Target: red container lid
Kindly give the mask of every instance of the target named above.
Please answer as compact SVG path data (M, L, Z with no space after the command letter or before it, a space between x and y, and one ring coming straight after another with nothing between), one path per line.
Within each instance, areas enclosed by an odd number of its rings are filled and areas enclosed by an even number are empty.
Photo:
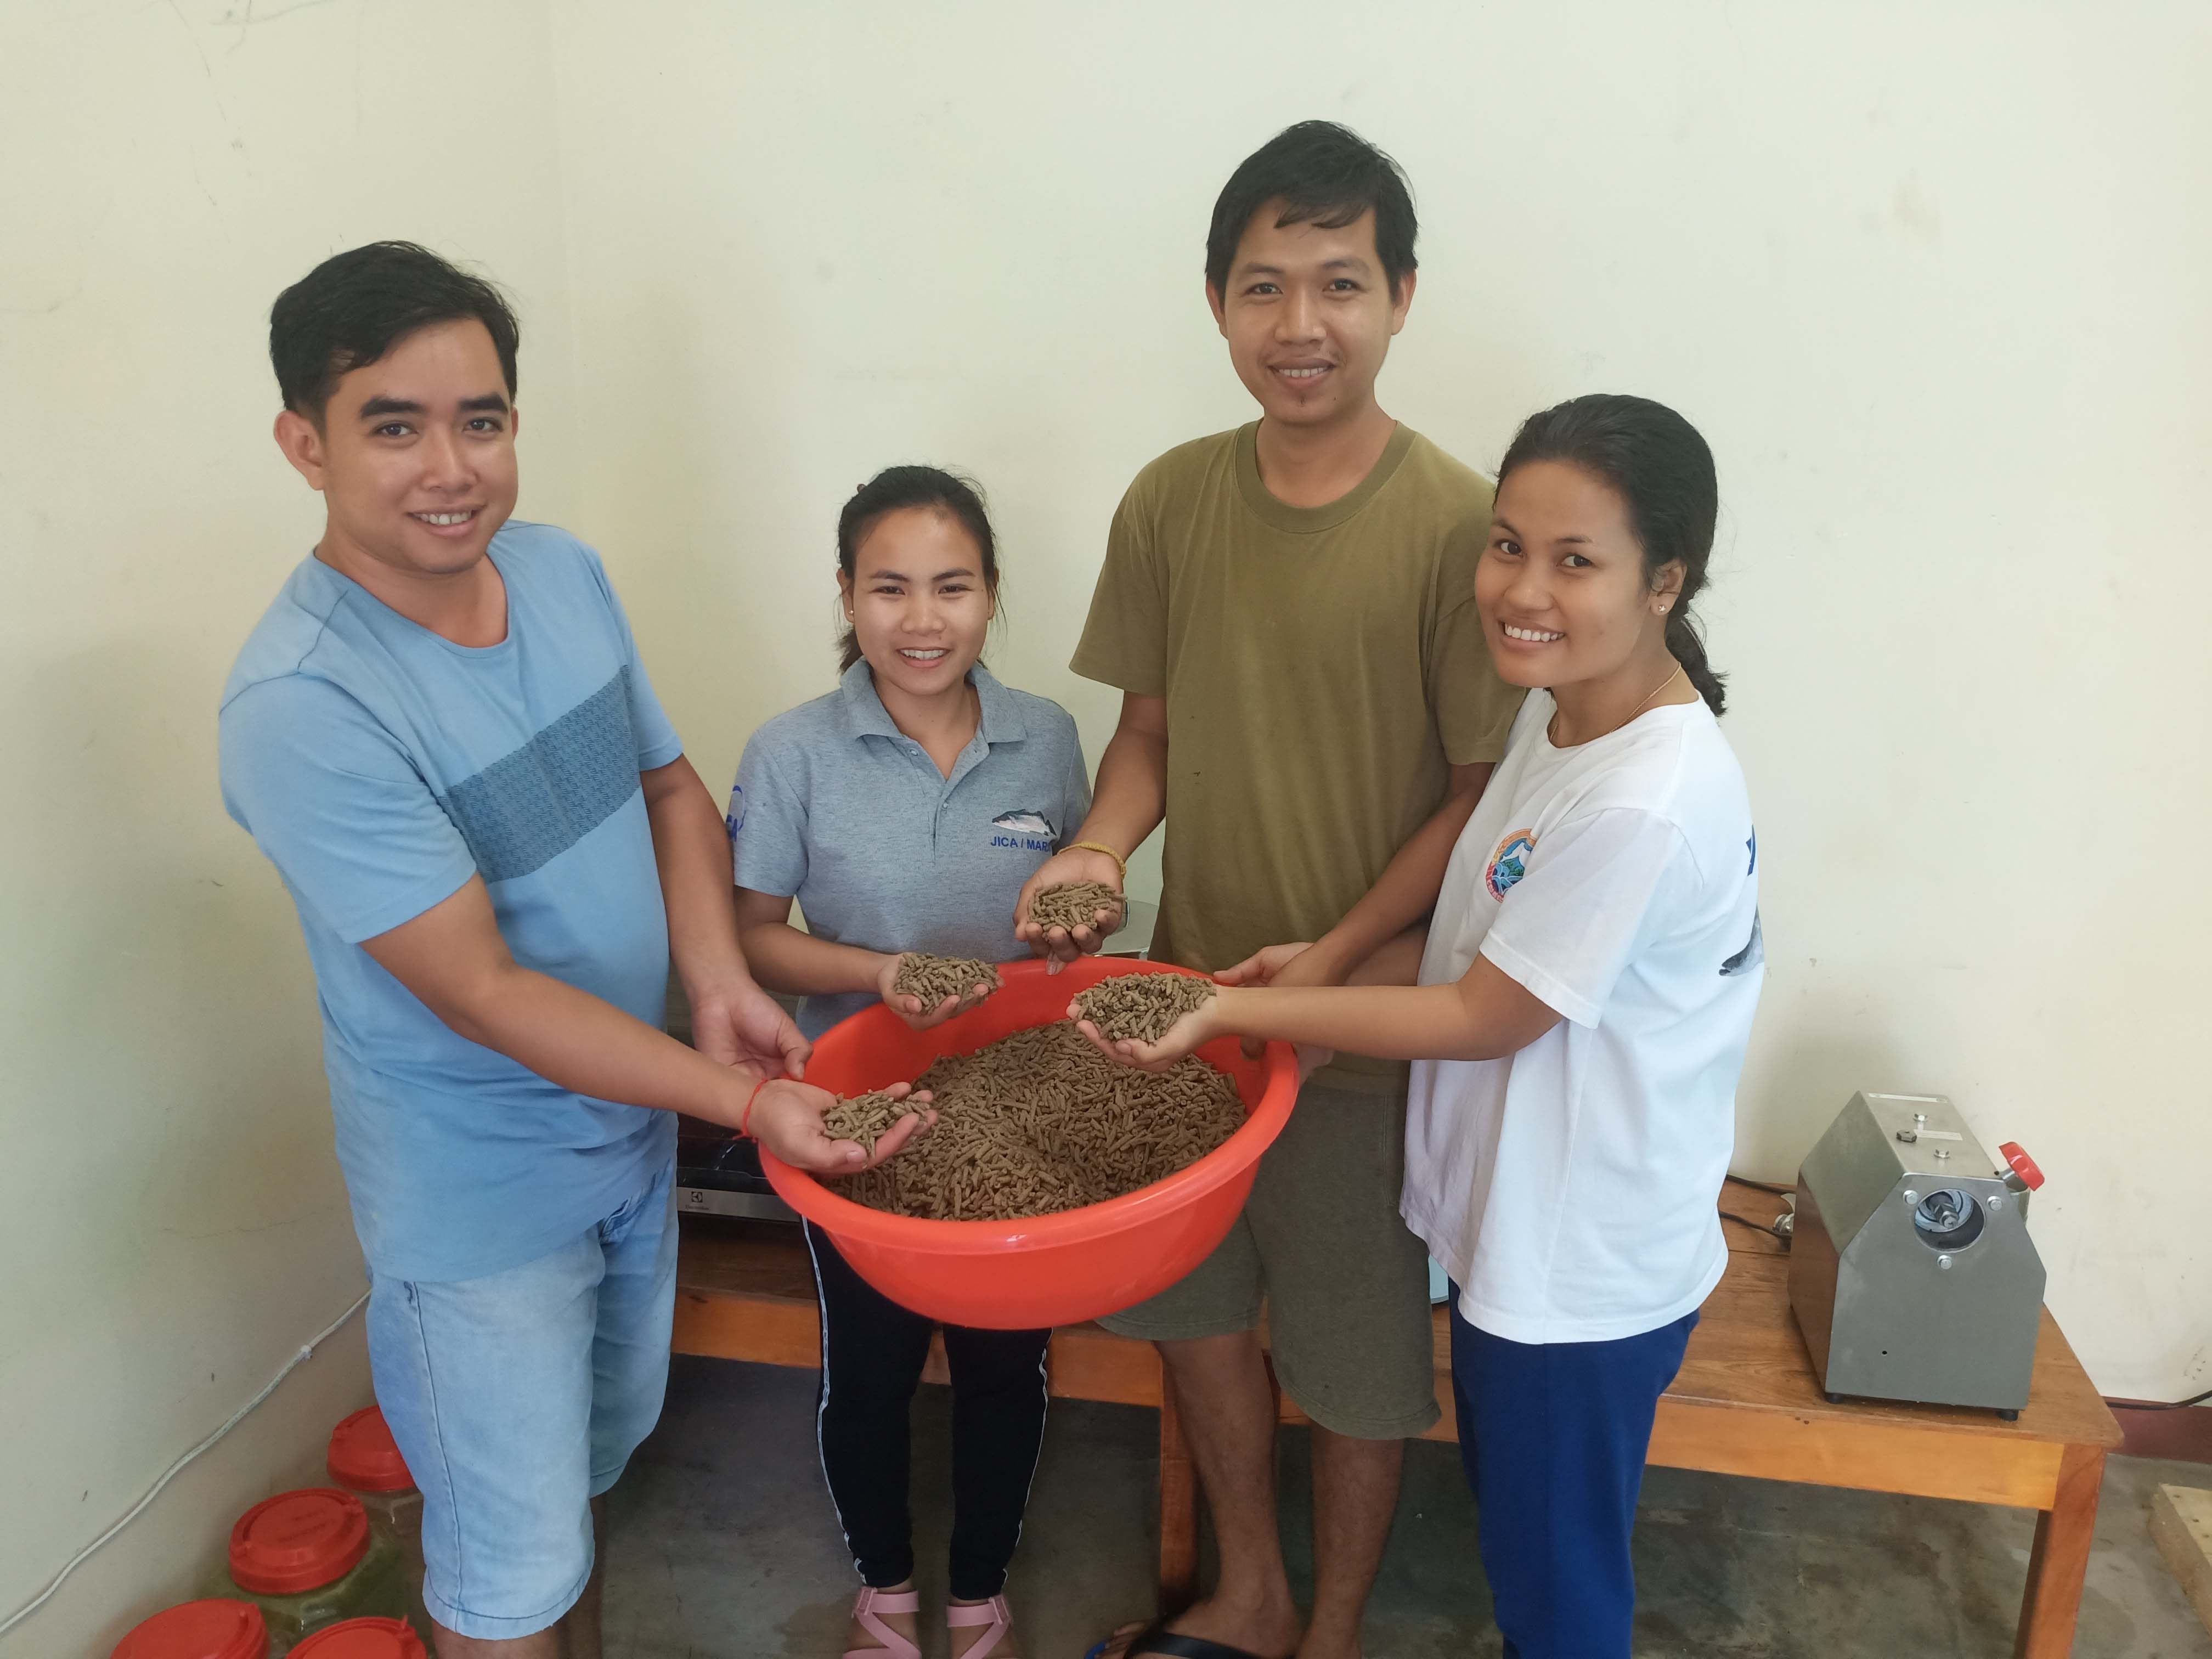
M404 1620L383 1618L359 1618L331 1626L309 1636L290 1650L295 1659L428 1659L424 1643Z
M262 1609L252 1603L227 1598L191 1601L165 1610L132 1629L113 1651L112 1659L266 1659L270 1642Z
M380 1408L373 1406L346 1417L332 1430L327 1454L327 1469L333 1480L353 1491L380 1493L411 1490L415 1483Z
M258 1504L240 1516L232 1530L228 1555L231 1577L240 1588L254 1594L287 1595L319 1587L341 1578L363 1559L370 1541L367 1514L357 1497L332 1488L313 1488L283 1493Z

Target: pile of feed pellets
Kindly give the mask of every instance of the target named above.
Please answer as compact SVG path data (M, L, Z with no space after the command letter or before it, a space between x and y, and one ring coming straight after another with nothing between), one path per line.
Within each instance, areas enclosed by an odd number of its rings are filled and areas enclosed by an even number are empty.
M874 1169L829 1181L831 1189L858 1202L890 1212L933 1219L1004 1220L1050 1214L1123 1195L1181 1170L1226 1141L1245 1119L1235 1081L1202 1060L1188 1056L1162 1073L1139 1071L1103 1056L1066 1020L1017 1032L971 1054L939 1059L914 1084L939 1115L934 1129ZM1105 982L1146 991L1118 998L1123 1014L1168 1024L1190 1005L1191 988L1210 995L1210 982L1182 975L1128 975ZM913 1107L879 1091L841 1103L826 1121L830 1134L871 1145ZM1147 1017L1134 1004L1158 1003Z
M1092 1023L1109 1042L1128 1040L1155 1043L1182 1017L1206 1003L1215 993L1212 981L1182 974L1132 974L1111 975L1078 995L1073 1002L1081 1018Z
M1103 930L1109 934L1118 930L1126 916L1125 896L1112 886L1095 882L1085 881L1057 884L1042 890L1031 896L1029 911L1030 923L1046 928L1097 928L1098 913L1108 912L1110 919Z
M986 995L1001 988L1002 978L995 965L979 960L945 957L910 951L902 956L893 985L894 994L915 996L925 1012L933 1012L948 996L968 1001L981 985Z

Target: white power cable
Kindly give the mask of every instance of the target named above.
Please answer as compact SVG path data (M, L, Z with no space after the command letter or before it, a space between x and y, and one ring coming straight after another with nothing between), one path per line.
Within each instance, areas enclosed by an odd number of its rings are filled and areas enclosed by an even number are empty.
M145 1510L178 1474L231 1432L244 1419L266 1401L293 1370L313 1356L317 1348L362 1310L370 1297L366 1291L348 1309L301 1347L261 1390L212 1432L172 1463L137 1502L113 1524L72 1558L38 1595L0 1621L0 1637L4 1637L35 1613L56 1594L74 1571L118 1534Z

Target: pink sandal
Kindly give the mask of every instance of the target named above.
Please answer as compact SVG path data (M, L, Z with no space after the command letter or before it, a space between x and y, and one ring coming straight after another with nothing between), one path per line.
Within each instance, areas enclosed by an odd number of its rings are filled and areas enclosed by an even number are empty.
M1002 1593L984 1602L971 1606L947 1605L945 1617L948 1629L955 1631L984 1626L991 1626L984 1634L963 1651L986 1656L1011 1627L1011 1615L1006 1599ZM1011 1659L1010 1656L998 1656L998 1659Z
M921 1659L920 1647L884 1623L878 1613L911 1613L918 1612L920 1605L919 1591L891 1592L863 1586L854 1606L852 1617L883 1644L878 1648L848 1650L843 1659Z

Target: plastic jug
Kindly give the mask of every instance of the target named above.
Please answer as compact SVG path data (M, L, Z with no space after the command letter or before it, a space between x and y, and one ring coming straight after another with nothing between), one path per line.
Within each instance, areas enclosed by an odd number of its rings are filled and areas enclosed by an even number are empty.
M427 1645L434 1637L421 1598L423 1568L422 1534L423 1500L379 1407L372 1406L344 1418L332 1431L327 1452L327 1468L333 1483L360 1498L374 1529L390 1538L400 1550L405 1563L409 1603L407 1617Z
M170 1607L135 1626L114 1650L111 1659L269 1659L271 1640L261 1608L250 1601L209 1598Z
M428 1659L425 1643L404 1620L365 1617L333 1625L309 1635L292 1650L291 1659Z
M372 1529L362 1501L351 1493L331 1488L311 1488L279 1494L248 1509L234 1527L229 1542L228 1577L232 1595L258 1605L267 1622L272 1659L291 1651L305 1636L331 1624L361 1617L404 1618L408 1601L404 1559L394 1542Z

